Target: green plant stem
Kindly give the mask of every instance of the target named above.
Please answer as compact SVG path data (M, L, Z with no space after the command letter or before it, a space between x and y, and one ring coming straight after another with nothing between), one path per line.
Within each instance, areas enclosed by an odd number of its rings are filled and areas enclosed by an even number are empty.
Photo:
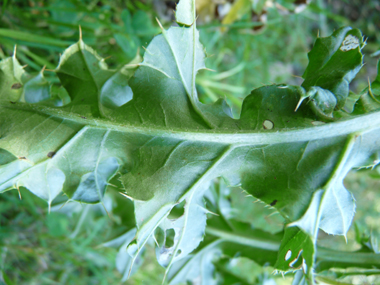
M215 24L211 24L199 26L197 27L200 29L216 28L225 27L233 29L241 29L257 27L261 26L266 25L266 26L280 23L282 20L283 19L279 18L266 22L267 23L259 22L240 22L229 24L223 24L219 23Z
M351 283L346 283L337 281L326 277L319 276L315 278L317 279L315 280L323 282L323 284L338 285L351 285Z
M208 227L206 227L206 234L209 234L220 238L226 241L228 241L252 247L261 248L267 250L273 251L277 251L280 247L280 243L278 242L266 240L261 239L253 237L248 237L242 236L232 232L228 232L214 228Z
M317 259L321 261L338 262L350 263L354 266L357 265L370 264L374 266L380 266L380 255L374 253L352 252L348 252L338 251L326 248L321 247L317 247ZM239 244L262 249L270 251L277 251L280 247L280 241L276 242L269 239L270 235L268 232L268 239L259 238L254 236L243 236L232 232L228 232L211 227L207 227L205 233L219 238L222 240Z

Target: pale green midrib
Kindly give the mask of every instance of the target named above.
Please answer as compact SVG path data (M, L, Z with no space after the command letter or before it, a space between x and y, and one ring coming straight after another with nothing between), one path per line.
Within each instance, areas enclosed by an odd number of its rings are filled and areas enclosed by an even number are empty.
M164 279L165 280L171 266L176 256L186 231L187 224L190 206L193 197L196 191L207 179L210 173L212 173L225 159L232 152L235 147L233 146L228 146L221 154L216 160L201 176L194 184L189 187L185 194L180 198L179 202L181 202L188 197L190 202L187 204L187 208L185 208L183 230L174 252L165 272Z
M331 249L321 247L317 247L317 259L322 261L341 262L355 264L365 264L380 265L380 254L370 253L339 251ZM277 241L266 240L262 238L258 238L253 236L248 237L229 232L224 231L219 229L208 226L206 229L206 234L208 234L217 237L221 240L225 241L262 249L270 251L278 251L280 247L280 241L276 242Z
M318 229L320 228L320 224L322 216L327 193L332 192L336 198L333 187L341 176L343 169L346 165L352 150L355 144L356 140L359 136L353 133L348 136L346 143L340 155L339 160L334 169L327 183L326 182L325 190L323 194L318 208L317 217L314 230L314 242L316 242L318 234ZM338 197L336 200L339 210L341 214L344 230L346 231L346 226L345 222L344 215L340 206ZM346 232L344 234L346 237Z
M130 266L128 274L128 278L129 278L132 272L132 269L137 257L138 257L142 249L148 241L149 239L153 234L156 229L167 216L169 215L170 211L167 212L167 213L160 218L156 224L151 230L149 234L145 237L140 245L137 243L138 248L136 252L132 258L131 266ZM139 242L138 237L139 229L136 234L136 237Z
M187 265L192 262L193 259L199 257L206 252L219 244L223 242L223 240L219 239L209 244L201 250L193 255L193 257L186 261L180 269L180 270L177 271L177 273L170 277L169 285L173 284L170 282L175 279L182 271L184 267L185 269ZM200 268L201 268L202 271L202 265Z
M196 52L195 45L195 17L194 19L194 23L192 28L193 34L193 38L192 43L193 41L192 68L192 76L191 87L187 86L186 81L182 72L179 62L167 35L166 30L162 29L162 34L168 45L171 53L176 64L177 70L187 95L195 111L201 118L206 124L209 128L213 129L214 128L213 124L209 122L202 112L197 104L198 100L195 95L194 91L195 87L195 56ZM188 89L191 88L191 90ZM147 66L149 65L144 65Z
M59 118L100 129L108 129L121 132L164 137L175 139L226 144L256 145L297 142L325 139L359 132L363 133L380 128L380 111L358 116L351 119L334 122L312 127L299 129L292 129L276 131L272 130L254 131L249 131L218 129L211 130L205 129L201 130L195 129L187 131L179 129L172 129L162 128L155 126L151 127L124 125L102 119L88 118L82 118L79 114L75 114L60 110L55 108L38 105L32 105L24 103L19 103L13 104L6 102L0 104L0 108L4 108L37 112L42 114L49 115Z
M207 228L206 226L206 234L209 234L220 238L226 241L230 241L231 242L249 246L252 247L261 248L267 250L274 251L278 251L280 247L280 242L270 241L253 237L247 237L228 232L224 231L214 228L208 226Z

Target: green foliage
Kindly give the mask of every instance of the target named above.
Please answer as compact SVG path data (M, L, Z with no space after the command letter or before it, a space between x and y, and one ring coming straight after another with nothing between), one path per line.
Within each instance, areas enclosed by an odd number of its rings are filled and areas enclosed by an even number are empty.
M51 236L62 236L67 227L55 212L71 205L101 203L105 211L112 213L125 212L126 225L119 231L108 236L112 240L102 244L102 248L117 247L116 264L124 282L141 266L146 246L155 242L158 263L164 268L164 283L175 284L196 280L201 284L265 282L267 265L282 273L297 271L294 284L314 284L318 278L328 278L320 272L335 268L349 268L380 269L380 259L375 244L364 238L358 238L361 248L355 252L336 251L317 246L319 228L328 234L346 236L355 214L355 200L342 182L352 168L376 167L379 162L380 140L379 78L366 88L350 112L344 107L350 103L349 85L362 66L364 44L359 29L341 28L328 37L318 39L309 55L309 64L303 76L305 80L301 86L274 84L254 89L244 100L239 118L235 119L227 102L221 98L210 105L201 103L196 88L197 73L205 67L205 54L196 25L195 1L183 0L177 5L176 20L180 26L164 29L159 22L161 33L149 43L142 61L137 55L138 39L116 34L115 39L132 62L111 70L102 58L81 39L63 52L55 72L56 82L44 79L44 70L34 77L23 70L15 55L0 62L0 192L23 187L47 202L53 213L45 224ZM228 187L239 186L248 194L276 210L281 215L284 228L275 233L261 230L235 218ZM121 14L127 34L142 35L154 27L138 31L140 22L149 22L138 11L133 18L127 11ZM106 190L119 192L126 197L115 208L107 207ZM238 273L239 263L261 269L252 281ZM95 205L87 206L78 212L84 215ZM62 193L67 197L58 205ZM75 238L79 230L70 235Z

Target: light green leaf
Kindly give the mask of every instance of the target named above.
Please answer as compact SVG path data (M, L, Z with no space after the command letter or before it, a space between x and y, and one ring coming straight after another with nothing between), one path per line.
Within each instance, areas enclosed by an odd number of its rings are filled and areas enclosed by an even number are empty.
M23 99L28 103L38 103L44 101L45 101L51 98L50 89L50 85L48 81L44 78L43 73L44 72L40 72L37 76L27 82L24 86L24 90L23 90L25 95Z
M133 264L133 260L132 257L127 250L127 246L131 243L135 236L136 232L136 228L133 228L126 233L121 236L114 239L101 245L104 247L115 247L119 248L116 258L116 267L119 272L123 275L122 282L124 282L128 279L129 275L134 273L138 269L142 263L143 259L142 260L141 254L136 262L135 262L132 273L131 272Z
M380 112L374 112L349 115L333 123L321 123L310 109L302 106L295 114L294 110L302 95L299 87L279 85L265 86L254 90L244 101L240 119L231 118L228 105L222 100L210 105L201 104L198 99L195 84L196 73L204 67L204 54L194 22L190 27L173 27L154 38L148 47L143 61L128 85L117 76L127 79L124 75L108 70L103 60L90 48L81 41L65 50L57 70L57 75L71 98L70 103L61 107L10 101L13 95L11 88L4 88L0 98L0 151L7 156L0 159L0 192L22 185L50 202L61 191L71 199L89 203L101 202L110 180L117 174L127 196L134 201L137 231L134 240L126 249L131 258L126 267L129 275L144 246L160 224L166 229L178 226L176 246L171 253L175 260L180 248L187 254L199 243L204 221L202 211L184 211L188 214L202 215L202 227L196 228L196 241L188 246L182 242L188 238L186 233L193 225L184 218L170 224L166 219L174 206L184 201L189 209L200 206L201 192L209 181L222 176L231 185L240 185L247 193L276 208L288 223L299 221L299 226L305 228L302 218L311 215L310 207L314 207L313 197L322 189L324 194L317 206L317 216L313 229L323 228L326 232L345 234L351 222L353 205L350 195L342 186L344 175L354 167L360 167L374 154L380 152ZM360 49L337 52L342 42L321 57L330 65L344 63L355 67L345 69L344 81L356 72L357 62L361 57ZM310 75L314 69L316 74L324 70L313 61L304 76L314 86L328 90L337 97L338 105L342 93L336 94L344 84L322 86ZM228 241L233 238L229 232L210 231ZM241 235L238 243L253 247L249 237ZM2 70L13 70L13 61L4 61ZM305 254L309 270L312 266L309 247ZM343 40L346 35L356 31L340 30L339 37ZM10 77L0 81L9 85L15 77L13 73ZM269 244L255 241L258 247ZM132 100L130 95L128 86L134 91ZM271 251L276 256L277 244ZM308 234L298 231L303 235L312 241ZM231 250L239 250L227 243ZM336 195L343 195L343 202ZM262 259L269 257L259 254Z
M140 42L139 38L133 35L129 35L120 33L118 33L114 35L114 37L118 45L119 45L126 55L128 59L132 59L136 54L138 51L140 44Z
M221 256L222 250L218 247L222 242L221 240L217 240L203 248L195 254L181 260L173 265L168 275L169 284L172 285L182 283L185 281L197 280L198 284L202 285L211 284L209 285L218 284L214 276L214 266L212 262L217 258Z
M297 271L293 280L292 285L307 285L305 276L304 275L302 272L303 271Z
M205 208L203 197L204 192L208 187L204 189L197 189L197 192L193 192L186 198L186 202L184 208L184 214L176 219L167 218L158 226L165 234L165 238L162 245L156 248L157 260L164 267L166 267L166 275L172 265L172 264L185 257L198 247L199 244L203 239L205 233L206 223L206 213L208 212ZM166 242L168 238L167 234L171 229L174 233L173 240L173 245L167 246Z
M195 24L196 15L196 11L195 0L182 0L177 4L176 11L176 19L177 23L182 24L188 26Z
M127 65L123 67L105 82L101 89L100 94L100 100L101 104L108 108L113 109L117 108L123 105L129 101L133 98L133 92L129 85L128 86L128 81L134 73L135 68L134 68L133 64L140 62L140 58L138 55L134 60Z
M8 100L14 102L18 101L22 95L25 76L25 72L19 63L15 55L4 60L0 61L0 96L1 100Z

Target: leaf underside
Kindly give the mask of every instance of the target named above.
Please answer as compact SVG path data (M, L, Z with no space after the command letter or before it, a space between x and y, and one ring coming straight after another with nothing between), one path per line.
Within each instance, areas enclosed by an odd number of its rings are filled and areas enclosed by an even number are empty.
M292 251L289 263L278 263L277 269L286 271L304 267L305 273L310 275L314 260L315 237L319 227L330 234L345 235L351 223L355 209L354 198L344 187L342 181L351 168L364 166L372 156L380 154L380 117L379 106L367 92L364 103L358 103L358 113L348 114L334 123L322 123L306 103L293 112L302 95L296 86L272 85L256 89L244 100L239 120L231 118L227 103L221 100L207 106L199 102L195 86L195 74L204 67L205 56L195 24L195 13L185 13L187 6L194 10L193 2L183 0L176 18L184 27L173 27L154 38L147 48L144 59L130 80L134 70L129 65L116 70L108 69L103 59L81 41L68 48L62 56L56 72L62 86L59 93L51 91L59 88L44 81L43 74L30 80L14 56L0 62L0 192L23 186L50 203L62 192L70 199L88 203L101 202L110 180L117 176L127 196L134 200L137 227L136 238L128 247L130 259L124 269L128 274L143 247L159 226L164 232L174 229L174 243L171 247L160 246L157 251L158 260L167 270L168 277L172 280L170 267L185 261L187 256L203 239L206 217L202 194L208 182L217 177L223 177L228 185L240 185L247 193L276 208L290 225L285 233L294 238L285 239L278 256ZM315 86L329 90L337 97L337 109L343 106L348 95L348 83L358 71L358 56L362 60L361 47L336 54L349 34L359 36L357 30L340 29L338 34L320 41L309 55L310 63L305 73L304 89ZM175 220L167 218L173 207L185 200L184 215ZM326 67L336 80L334 84L311 75L319 73L325 76ZM335 47L327 56L317 50L324 41ZM303 236L304 249L292 241ZM319 58L324 58L324 67L316 66ZM330 65L343 65L334 73ZM206 251L200 259L208 261ZM373 89L379 85L376 79Z

